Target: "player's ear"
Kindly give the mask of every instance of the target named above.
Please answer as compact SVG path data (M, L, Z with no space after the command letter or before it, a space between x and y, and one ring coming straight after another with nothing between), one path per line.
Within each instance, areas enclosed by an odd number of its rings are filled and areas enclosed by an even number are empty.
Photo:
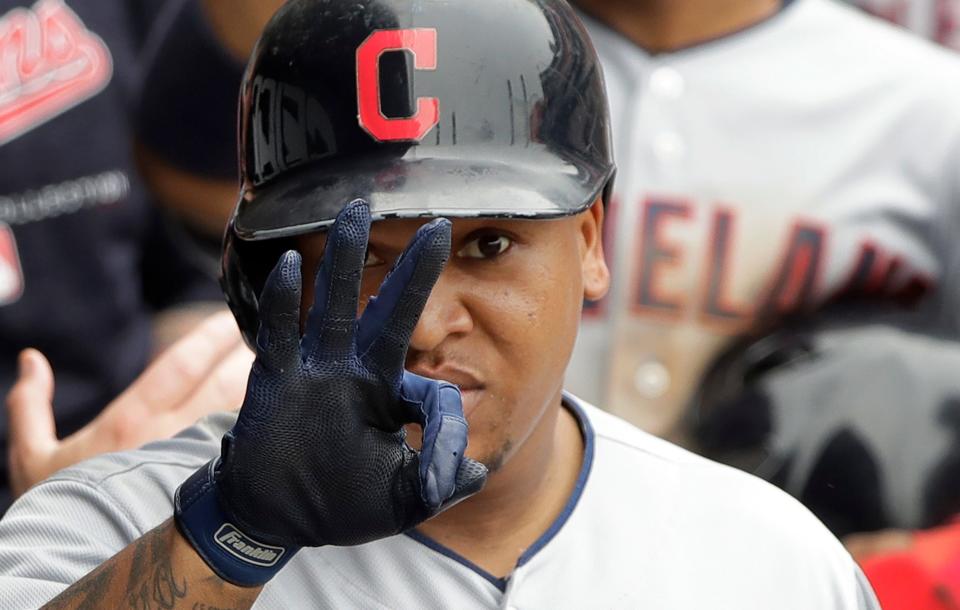
M610 275L605 259L602 239L603 235L604 207L603 201L599 197L589 209L579 215L581 238L581 258L584 292L584 299L592 301L600 300L607 294L610 284Z

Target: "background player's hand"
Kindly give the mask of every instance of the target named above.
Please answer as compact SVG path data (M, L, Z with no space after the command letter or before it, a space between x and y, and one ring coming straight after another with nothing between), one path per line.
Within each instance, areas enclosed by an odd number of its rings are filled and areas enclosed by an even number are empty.
M61 469L98 454L134 448L149 442L171 436L209 413L237 408L243 400L243 390L253 356L243 343L232 316L225 312L210 317L157 358L131 386L112 402L87 426L63 440L57 439L53 409L54 374L46 358L36 350L26 350L20 354L18 380L7 396L9 423L9 473L13 495L19 496L31 486Z
M437 220L420 229L358 321L358 301L370 226L367 204L358 201L343 209L330 233L316 279L315 300L300 336L301 261L298 253L287 251L268 278L260 302L261 325L257 341L257 355L237 424L224 438L220 465L195 474L178 490L177 515L180 528L218 574L239 584L261 584L273 574L246 575L229 572L235 558L220 552L224 540L215 533L234 526L249 538L242 547L269 545L283 546L287 558L302 546L356 545L404 532L481 488L486 477L486 467L465 457L467 427L457 386L413 375L403 370L409 339L450 251L450 221ZM216 519L191 508L209 488L217 489ZM424 429L421 452L414 451L404 440L403 424L419 423Z

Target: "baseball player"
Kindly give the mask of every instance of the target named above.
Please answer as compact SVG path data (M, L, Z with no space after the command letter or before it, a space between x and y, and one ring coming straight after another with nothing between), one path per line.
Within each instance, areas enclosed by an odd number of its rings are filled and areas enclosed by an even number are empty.
M350 4L328 0L292 0L269 23L249 65L242 93L240 200L224 245L224 286L228 301L256 355L240 414L219 413L176 438L133 452L99 457L56 475L24 495L0 523L0 597L8 608L35 607L57 596L47 607L480 608L875 609L869 586L838 542L799 503L755 478L686 453L562 391L564 371L574 343L583 299L599 300L608 286L601 234L605 194L613 177L605 96L597 57L571 7L559 0L370 0Z
M919 318L955 334L956 289L947 270L954 263L960 193L955 170L960 160L960 59L951 53L832 0L730 3L711 21L713 3L703 2L699 12L670 5L660 14L644 2L578 1L606 72L619 173L611 208L607 248L613 279L611 296L590 308L569 372L568 387L652 432L672 438L683 438L683 413L714 360L744 331L774 325L784 316L817 310L829 302L863 297L882 311L887 303L919 306Z

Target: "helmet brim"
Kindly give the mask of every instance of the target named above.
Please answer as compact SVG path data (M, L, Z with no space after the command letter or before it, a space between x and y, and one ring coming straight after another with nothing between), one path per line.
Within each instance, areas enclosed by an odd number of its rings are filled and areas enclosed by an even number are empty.
M233 227L236 236L246 242L293 236L320 230L332 224L339 211L352 200L361 199L368 201L373 221L394 218L436 217L459 218L555 218L576 214L586 209L600 196L613 174L612 166L595 166L585 159L569 160L548 152L534 154L528 149L514 159L467 161L463 159L369 157L314 165L286 173L283 180L244 193L239 204Z

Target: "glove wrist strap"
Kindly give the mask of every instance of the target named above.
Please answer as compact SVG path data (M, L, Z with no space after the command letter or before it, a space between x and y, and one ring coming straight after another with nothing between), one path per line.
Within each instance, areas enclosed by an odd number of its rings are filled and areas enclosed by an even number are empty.
M263 543L249 536L233 523L221 506L216 487L214 475L218 461L214 460L198 470L178 488L175 498L175 521L179 530L212 570L222 579L239 586L246 587L262 586L275 576L300 548L284 547Z

